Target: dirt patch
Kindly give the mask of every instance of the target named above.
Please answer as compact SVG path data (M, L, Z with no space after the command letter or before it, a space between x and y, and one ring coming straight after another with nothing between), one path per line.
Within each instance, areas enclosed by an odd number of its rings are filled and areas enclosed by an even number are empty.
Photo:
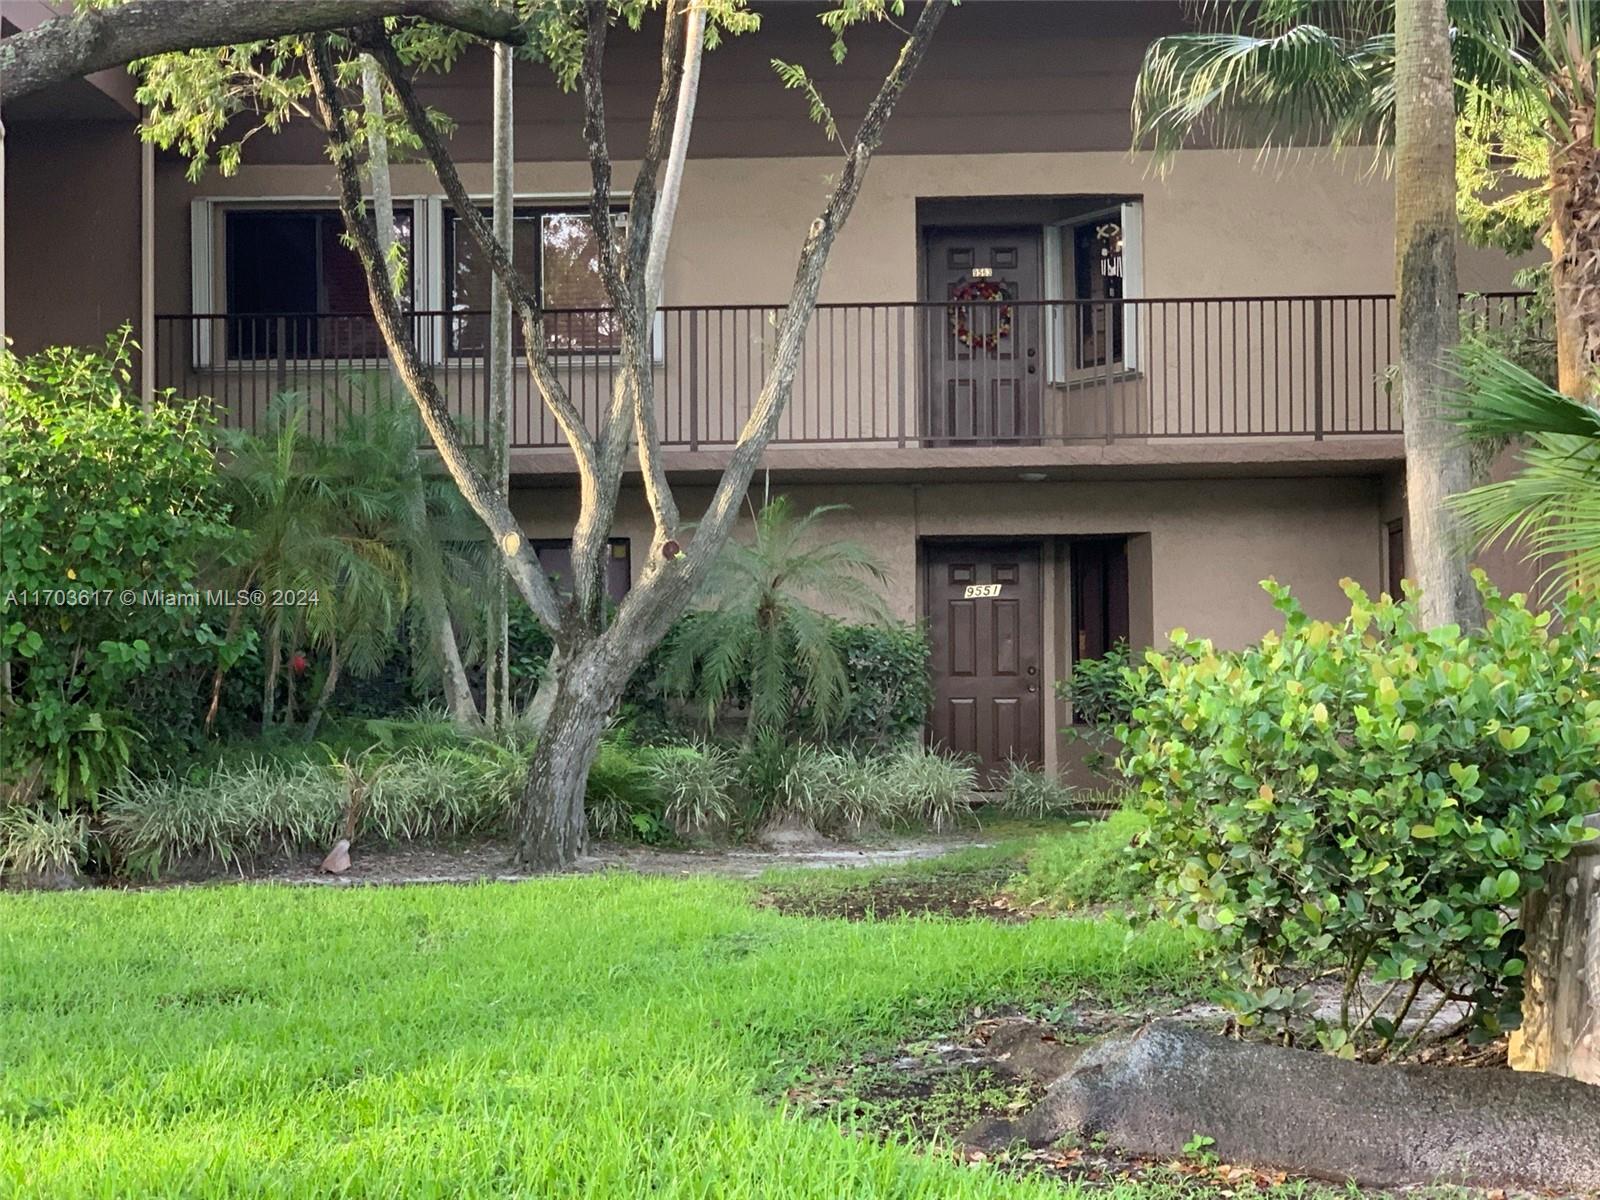
M771 889L757 898L760 905L790 915L863 921L884 920L905 916L931 916L960 919L982 919L1007 923L1025 922L1041 914L1038 909L1019 904L999 889L1012 872L1007 868L991 871L917 877L877 879L860 885L813 889Z

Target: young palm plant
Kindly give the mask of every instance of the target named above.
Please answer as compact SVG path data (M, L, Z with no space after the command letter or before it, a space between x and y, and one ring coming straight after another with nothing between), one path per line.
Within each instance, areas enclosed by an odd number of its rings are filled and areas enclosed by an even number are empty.
M844 713L849 695L846 669L832 639L833 621L812 605L824 597L831 609L882 621L888 614L875 586L886 582L886 570L866 548L850 540L823 540L813 535L823 518L847 506L825 505L798 516L787 497L779 496L757 512L752 542L728 541L707 588L714 605L686 622L667 653L663 679L669 691L696 698L704 707L708 723L737 690L747 690L750 736L763 729L784 729L802 709L822 733Z
M1519 442L1520 469L1507 480L1478 487L1455 498L1455 504L1472 530L1485 544L1500 540L1527 547L1530 556L1548 564L1542 574L1549 596L1576 590L1594 592L1600 585L1600 410L1565 396L1506 358L1470 343L1460 352L1466 384L1457 404L1457 419L1470 438L1498 445L1508 441Z
M263 729L275 724L283 668L292 653L315 646L325 658L321 690L310 710L304 736L312 737L344 672L366 673L384 662L410 593L409 581L420 541L408 514L405 473L396 469L392 454L395 439L382 415L342 412L332 438L311 437L305 407L292 396L275 401L259 433L235 431L225 435L226 478L240 539L233 568L234 586L260 592L265 671L262 704ZM294 677L284 691L283 722L294 721ZM247 614L238 606L235 620Z

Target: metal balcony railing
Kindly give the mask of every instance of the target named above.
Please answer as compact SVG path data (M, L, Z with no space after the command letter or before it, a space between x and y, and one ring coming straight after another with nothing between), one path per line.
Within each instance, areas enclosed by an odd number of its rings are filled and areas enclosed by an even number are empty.
M1398 351L1394 298L1382 294L1027 302L820 304L808 330L799 369L773 444L903 447L1032 446L1130 439L1330 438L1399 432L1400 410L1392 370ZM170 315L157 317L157 385L214 400L224 425L252 427L276 395L293 391L303 400L314 432L331 427L345 404L360 406L389 384L382 341L370 315L305 313L261 315ZM733 444L768 376L781 306L701 306L664 308L652 333L653 377L660 436L666 447L687 451ZM486 313L457 311L412 313L415 338L468 438L481 437L486 413ZM617 362L617 330L607 310L562 310L544 316L556 371L580 412L595 422L608 401ZM524 369L516 370L510 417L512 446L522 450L564 447L564 440ZM1463 297L1465 321L1482 329L1518 321L1531 300L1520 292Z

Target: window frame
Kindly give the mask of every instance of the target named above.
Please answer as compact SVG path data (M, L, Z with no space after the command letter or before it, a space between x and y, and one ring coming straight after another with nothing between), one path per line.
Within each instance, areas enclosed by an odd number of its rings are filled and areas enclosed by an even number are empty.
M190 200L190 317L194 318L191 345L192 366L197 370L271 370L272 359L230 359L226 352L226 222L220 215L236 210L338 210L326 194L200 196ZM436 192L396 193L395 205L409 205L412 213L412 260L406 295L401 298L416 312L436 314L419 325L419 355L430 365L443 366L454 360L447 352L448 289L445 271L448 205L446 197ZM517 194L513 199L514 207L559 212L586 212L590 197L588 192ZM617 355L579 352L557 356L561 363L577 368L610 366ZM665 316L658 305L652 328L652 366L666 363ZM348 359L302 359L312 364L336 365ZM470 199L487 207L492 198L483 194L471 194ZM513 362L526 365L526 356L518 353Z
M1135 375L1141 370L1142 348L1139 343L1139 321L1122 320L1122 352L1097 365L1079 365L1078 312L1076 230L1114 218L1120 221L1123 236L1122 301L1136 300L1144 297L1143 260L1142 199L1135 198L1101 209L1080 213L1045 226L1045 295L1049 317L1046 340L1047 378L1052 385L1063 387L1083 386L1087 381L1104 380L1108 372L1116 379Z
M198 370L265 371L276 369L275 357L234 357L228 353L228 319L235 315L227 311L230 259L227 238L227 214L235 212L339 213L338 205L325 195L198 197L190 202L190 315L194 319L191 357ZM424 291L423 270L432 270L433 240L427 229L427 196L408 192L394 196L395 209L408 208L411 216L411 265L401 303L414 311L423 311L417 300ZM361 358L320 356L296 358L297 362L333 367Z
M438 282L437 302L429 308L439 313L434 341L437 363L487 362L487 350L465 353L452 348L449 324L454 304L452 282L454 271L455 242L452 230L456 212L444 197L438 197L439 230L437 244L436 278ZM513 197L513 221L522 216L573 215L589 218L590 193L518 195ZM621 348L608 351L588 348L550 352L551 361L578 368L606 367L615 364ZM660 367L665 361L664 304L658 304L652 323L651 364ZM538 297L543 303L543 243L541 230L537 279ZM469 195L485 217L490 217L490 197ZM614 201L609 208L614 221L627 215L627 204ZM524 347L514 347L512 361L523 366L528 362Z

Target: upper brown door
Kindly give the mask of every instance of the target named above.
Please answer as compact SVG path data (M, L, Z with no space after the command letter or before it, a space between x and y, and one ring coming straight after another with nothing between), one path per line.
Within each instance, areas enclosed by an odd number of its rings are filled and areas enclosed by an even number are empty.
M1042 617L1039 543L929 543L924 553L935 697L932 730L933 743L949 752L975 755L983 769L985 783L995 782L1011 760L1036 765L1042 761L1041 665Z
M1042 389L1041 309L1032 302L1040 298L1040 232L1036 227L929 230L925 242L927 299L948 302L947 306L922 309L924 356L928 366L924 436L937 444L976 444L1030 442L1039 439Z

